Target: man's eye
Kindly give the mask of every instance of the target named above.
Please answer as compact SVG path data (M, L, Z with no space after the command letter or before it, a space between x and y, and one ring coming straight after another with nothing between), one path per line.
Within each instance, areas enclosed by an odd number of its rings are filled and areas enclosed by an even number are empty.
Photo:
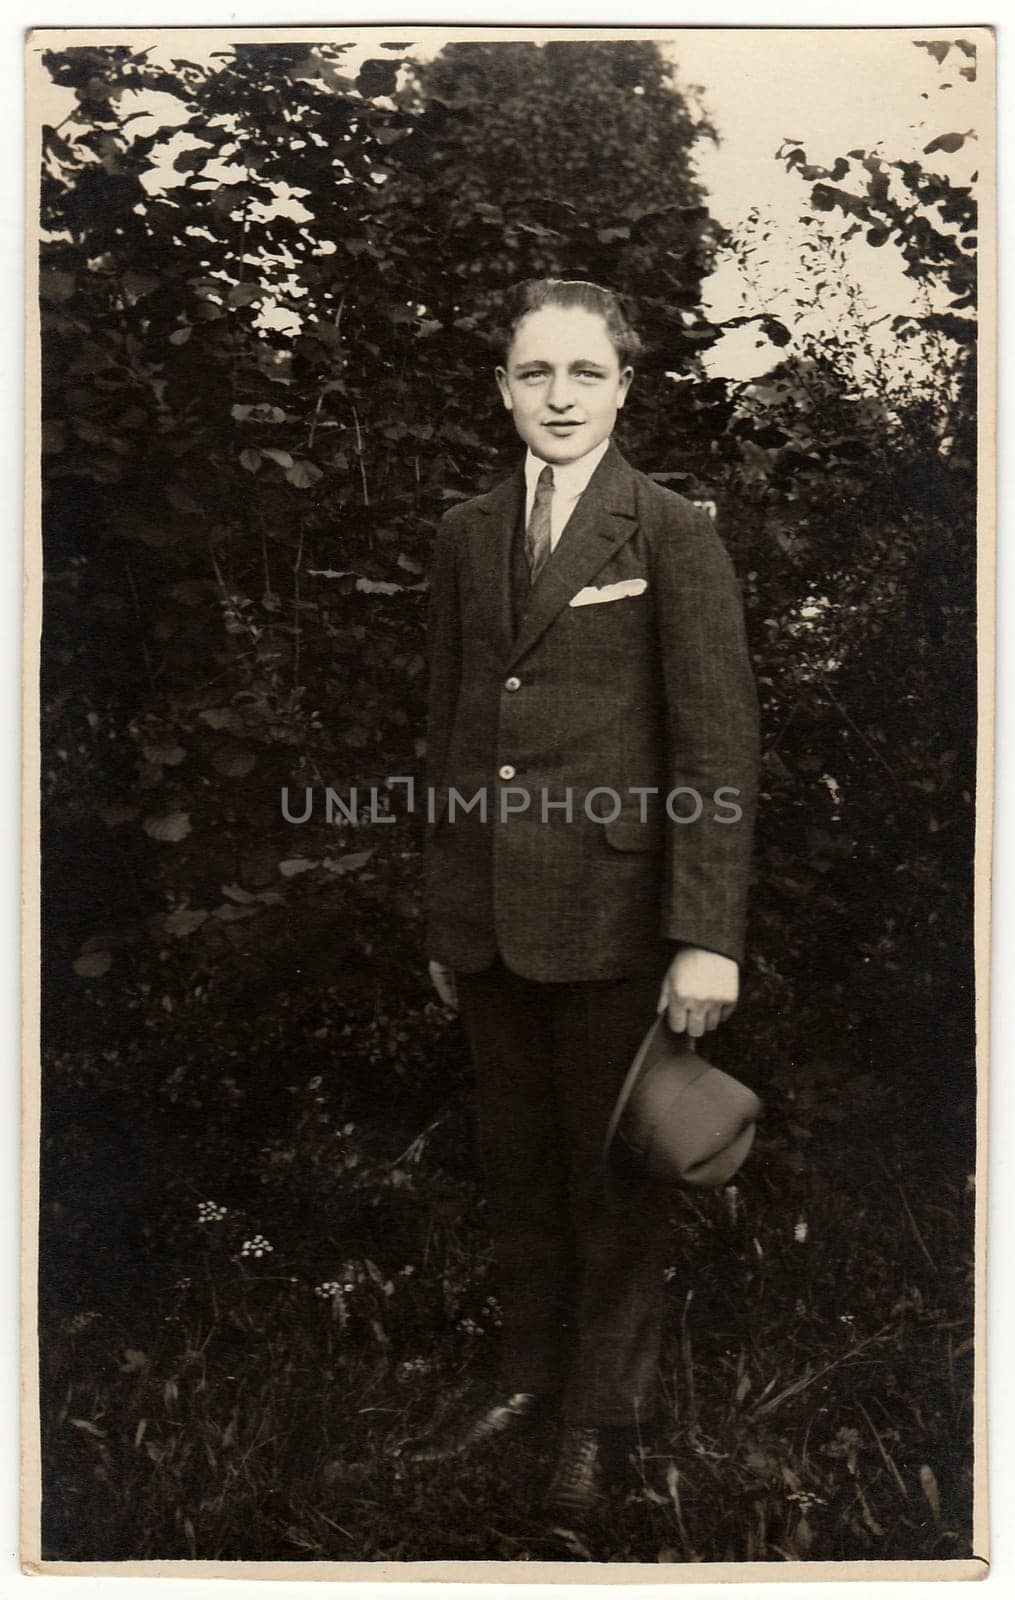
M521 373L521 381L526 382L533 382L540 381L544 376L543 372L536 371Z

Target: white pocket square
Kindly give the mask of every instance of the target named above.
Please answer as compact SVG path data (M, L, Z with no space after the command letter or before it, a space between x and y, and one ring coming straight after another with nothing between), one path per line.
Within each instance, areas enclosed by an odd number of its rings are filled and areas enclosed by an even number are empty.
M647 589L647 581L643 578L635 578L616 582L599 587L591 586L584 588L574 595L568 604L575 607L602 603L640 595Z

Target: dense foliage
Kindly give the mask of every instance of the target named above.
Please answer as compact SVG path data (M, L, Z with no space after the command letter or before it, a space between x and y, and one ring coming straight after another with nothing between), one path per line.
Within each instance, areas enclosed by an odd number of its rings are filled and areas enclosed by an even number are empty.
M742 578L764 714L766 774L745 1001L720 1048L763 1088L769 1108L757 1201L823 1205L820 1158L845 1181L860 1133L904 1115L907 1138L961 1176L973 1139L971 877L975 728L975 209L972 191L924 165L857 150L820 169L795 142L781 156L802 178L812 244L800 263L798 306L812 312L833 282L839 321L798 336L786 361L754 384L707 377L700 360L729 327L751 323L784 349L792 331L761 304L719 326L702 314L699 291L720 250L750 251L754 237L723 238L692 171L695 144L712 130L652 44L454 45L421 67L397 43L351 72L343 46L245 45L207 62L162 64L122 47L65 49L45 63L75 109L44 137L41 270L46 574L43 669L47 1305L55 1328L80 1314L84 1252L111 1296L186 1266L189 1246L168 1211L210 1193L244 1219L269 1199L289 1237L287 1268L311 1283L329 1251L347 1266L326 1341L361 1334L377 1362L483 1315L475 1290L485 1247L462 1222L472 1204L458 1035L426 992L419 944L418 825L392 775L417 776L422 756L426 572L434 526L445 506L494 482L515 451L493 388L497 292L536 271L589 275L630 295L650 338L620 441L636 464L717 510ZM927 302L883 343L850 287L842 241L860 228L872 249L899 250ZM796 1554L881 1554L874 1512L819 1549L798 1503L779 1537ZM768 1308L786 1292L817 1324L835 1316L832 1255L812 1282L762 1275ZM385 1241L421 1273L418 1291L375 1265ZM238 1253L237 1328L259 1325L246 1296L253 1251ZM879 1256L876 1296L913 1310ZM903 1521L898 1553L928 1549L922 1524ZM901 1153L889 1136L866 1160L885 1175ZM337 824L324 820L326 784L347 802ZM77 1520L65 1510L53 1536L73 1545ZM942 134L924 154L958 150L964 135ZM856 1461L834 1428L829 1460ZM770 1439L759 1482L782 1471ZM423 1283L443 1285L436 1327ZM969 1426L961 1398L940 1427ZM922 355L898 382L898 350ZM751 1549L784 1554L763 1529ZM194 1545L176 1508L181 1555ZM187 1301L188 1340L204 1314Z

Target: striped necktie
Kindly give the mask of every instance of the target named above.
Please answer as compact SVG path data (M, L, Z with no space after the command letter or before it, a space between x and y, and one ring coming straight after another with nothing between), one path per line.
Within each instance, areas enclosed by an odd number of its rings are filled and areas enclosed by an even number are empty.
M554 488L553 468L547 463L539 474L532 508L525 535L525 551L530 573L531 583L535 582L551 552L551 510Z

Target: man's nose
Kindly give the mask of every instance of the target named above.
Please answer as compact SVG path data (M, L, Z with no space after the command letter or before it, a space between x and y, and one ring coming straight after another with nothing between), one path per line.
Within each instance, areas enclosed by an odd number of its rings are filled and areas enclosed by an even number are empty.
M552 379L548 393L547 400L550 409L555 412L567 411L573 404L573 400L569 392L570 385L566 376L559 376Z

